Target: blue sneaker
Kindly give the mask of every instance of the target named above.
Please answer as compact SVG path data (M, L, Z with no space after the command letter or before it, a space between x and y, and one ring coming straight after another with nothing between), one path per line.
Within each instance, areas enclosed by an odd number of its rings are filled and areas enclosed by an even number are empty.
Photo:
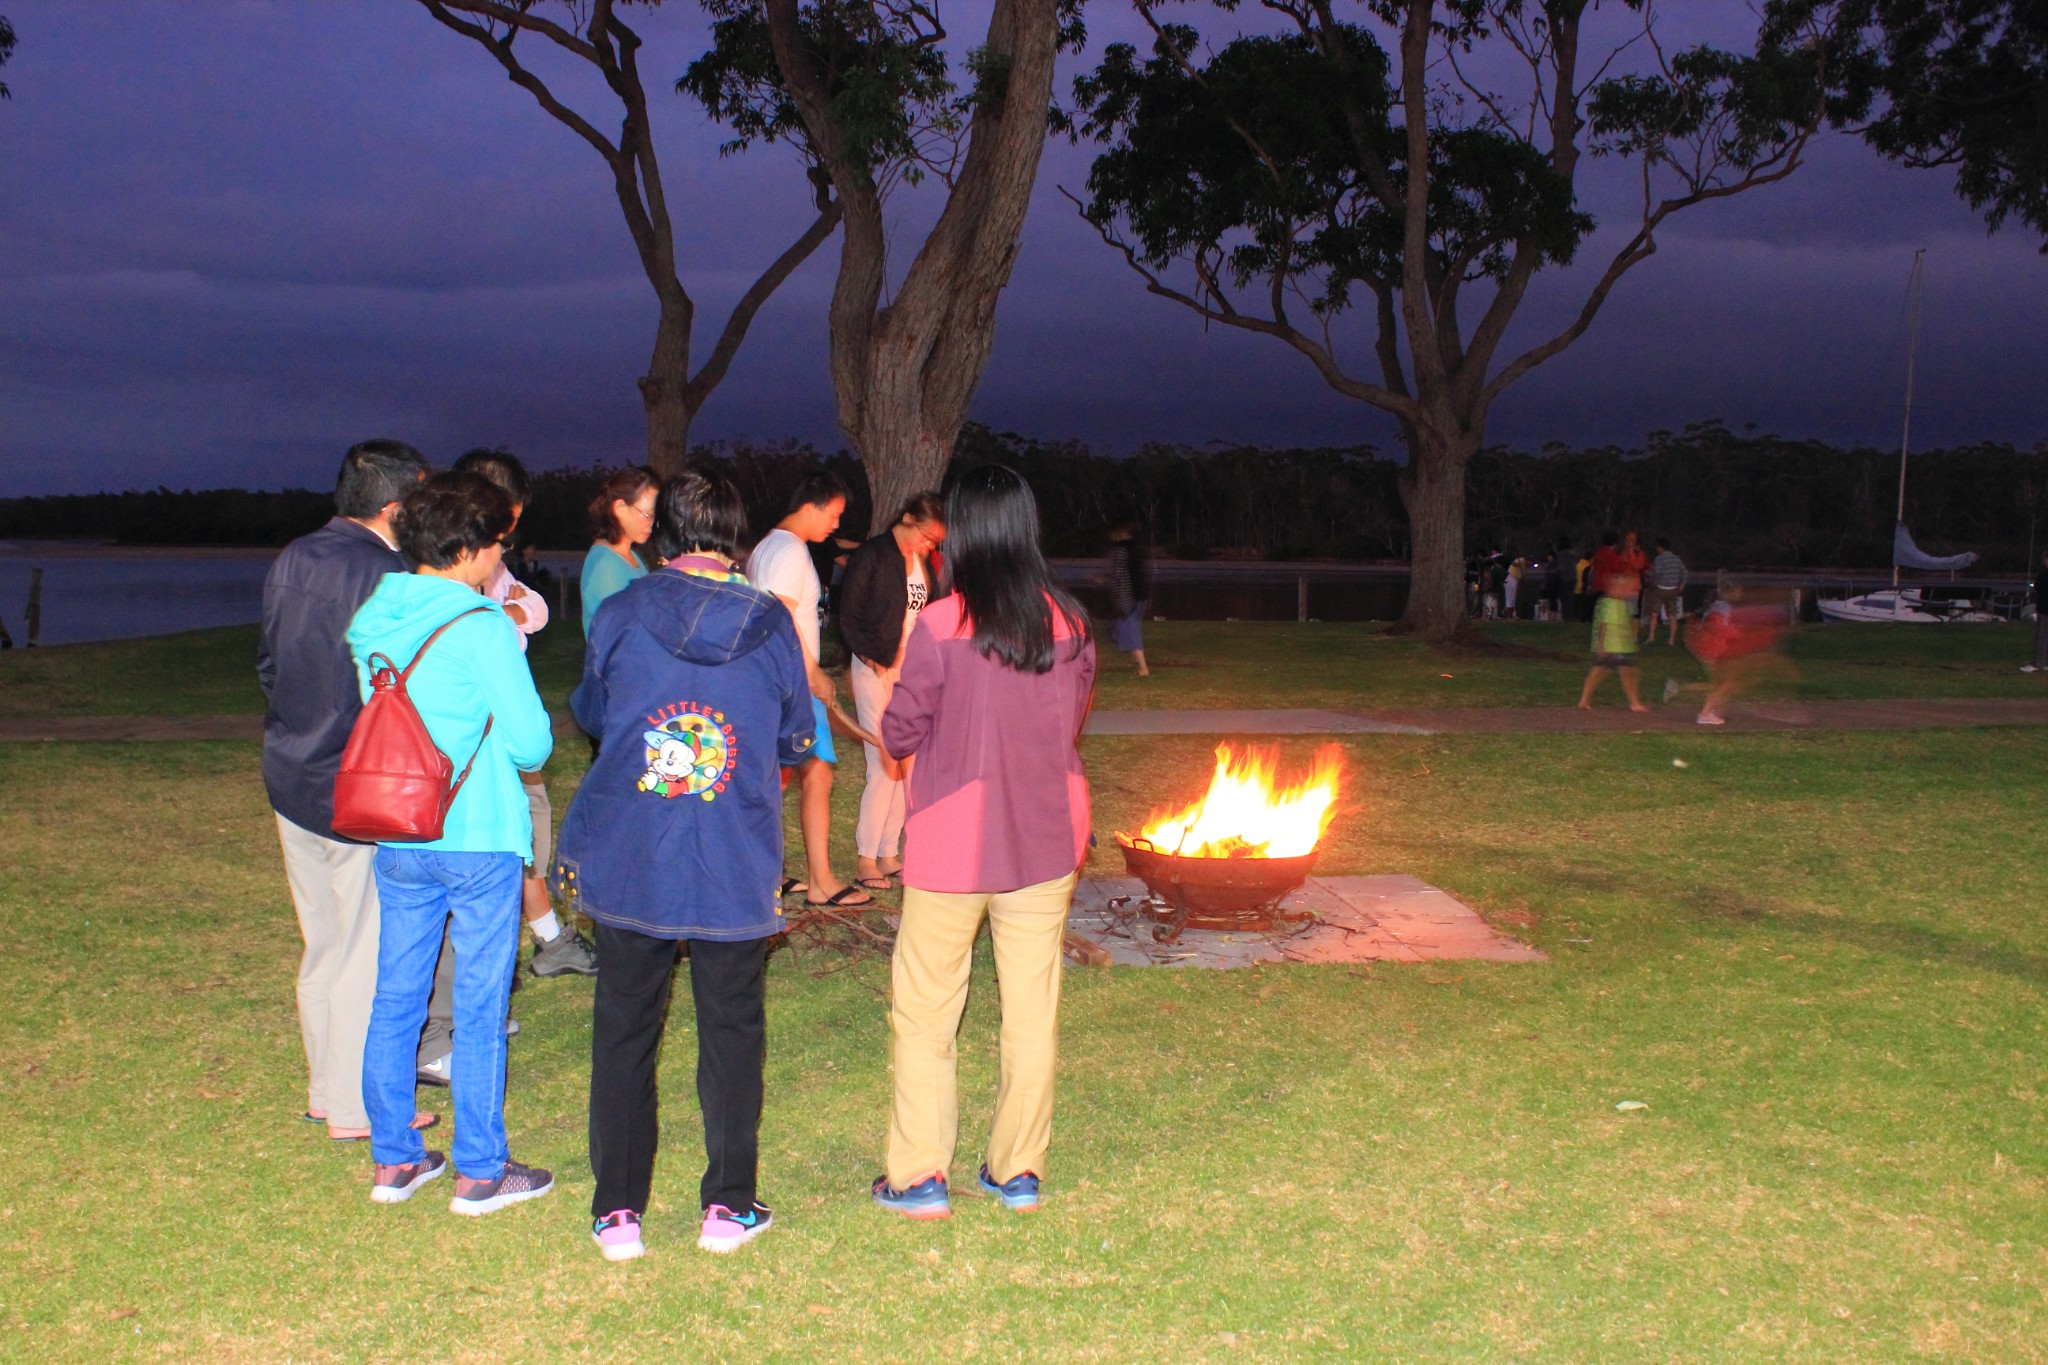
M1040 1207L1040 1181L1036 1174L1026 1171L1001 1184L996 1184L984 1162L979 1171L978 1184L983 1192L1000 1200L1006 1208L1018 1211L1034 1211Z
M950 1217L950 1205L947 1186L943 1176L933 1175L901 1191L889 1185L887 1175L876 1177L871 1187L871 1198L882 1207L915 1220L933 1220Z

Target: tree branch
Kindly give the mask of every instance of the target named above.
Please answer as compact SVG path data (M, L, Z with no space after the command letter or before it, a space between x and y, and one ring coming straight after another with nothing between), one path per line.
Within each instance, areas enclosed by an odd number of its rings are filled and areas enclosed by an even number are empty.
M1215 307L1167 283L1138 257L1136 250L1105 226L1089 223L1106 244L1117 250L1153 295L1173 301L1209 321L1278 338L1309 358L1330 387L1346 396L1371 404L1410 422L1421 421L1422 410L1403 387L1399 390L1366 382L1345 374L1328 348L1287 323L1240 312L1220 293ZM1059 191L1087 220L1084 204L1062 186ZM1208 288L1214 276L1197 267ZM1391 373L1399 377L1398 357Z
M1409 0L1401 41L1401 87L1406 147L1406 193L1402 211L1404 240L1400 305L1409 338L1416 388L1425 398L1446 391L1448 380L1428 303L1428 207L1430 143L1428 121L1427 65L1433 13L1433 0Z
M686 387L687 400L693 411L725 377L730 364L759 309L788 276L828 239L840 222L841 212L837 203L826 203L811 226L771 264L736 303L708 358Z
M454 31L476 41L493 55L513 82L530 92L543 109L585 140L610 162L620 156L620 149L578 113L560 101L543 81L519 63L512 53L512 33L501 40L485 26L458 18L450 10L451 5L465 12L483 13L507 23L515 32L522 29L543 33L590 60L596 61L595 49L571 35L554 36L562 32L558 26L486 0L417 0L437 21Z
M1707 186L1679 198L1661 201L1624 248L1614 257L1571 324L1552 337L1523 353L1486 384L1480 396L1477 418L1508 387L1537 366L1567 348L1588 329L1620 277L1656 252L1655 229L1674 213L1703 202L1729 197L1785 178L1800 168L1800 154L1818 125L1814 123L1802 130L1784 151L1732 184Z

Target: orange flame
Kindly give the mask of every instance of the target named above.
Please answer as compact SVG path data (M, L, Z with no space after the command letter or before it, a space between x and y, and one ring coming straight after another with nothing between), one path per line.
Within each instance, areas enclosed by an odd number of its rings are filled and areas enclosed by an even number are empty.
M1314 849L1334 817L1342 768L1342 749L1334 744L1319 749L1306 779L1284 786L1277 784L1278 748L1249 747L1239 754L1227 742L1216 749L1216 765L1207 794L1182 810L1154 810L1139 836L1163 852L1189 857L1276 858L1306 855Z

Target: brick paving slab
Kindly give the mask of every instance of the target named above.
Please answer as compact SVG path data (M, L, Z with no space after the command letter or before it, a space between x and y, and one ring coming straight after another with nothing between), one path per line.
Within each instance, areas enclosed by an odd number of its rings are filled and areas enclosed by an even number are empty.
M1175 944L1158 943L1149 932L1150 920L1109 904L1116 897L1141 898L1145 887L1135 878L1089 878L1078 883L1069 920L1069 932L1106 950L1112 965L1231 969L1265 963L1421 962L1434 960L1547 961L1543 952L1497 932L1474 911L1441 890L1409 875L1315 877L1281 903L1284 910L1313 912L1314 918L1298 932L1228 932L1188 929Z

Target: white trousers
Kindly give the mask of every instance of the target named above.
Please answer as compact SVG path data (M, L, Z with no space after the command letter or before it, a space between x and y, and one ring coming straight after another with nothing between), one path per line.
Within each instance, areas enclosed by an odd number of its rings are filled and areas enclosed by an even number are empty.
M372 868L375 846L337 842L276 816L287 878L305 945L297 981L297 1005L309 1074L308 1109L338 1128L363 1128L369 1123L362 1092L362 1058L376 984L379 940L379 904Z
M866 776L856 828L856 847L859 857L872 859L897 857L906 817L905 784L886 775L882 754L874 745L862 744L866 761ZM881 717L886 710L901 669L875 670L857 657L851 664L851 683L858 723L871 733L879 734Z

